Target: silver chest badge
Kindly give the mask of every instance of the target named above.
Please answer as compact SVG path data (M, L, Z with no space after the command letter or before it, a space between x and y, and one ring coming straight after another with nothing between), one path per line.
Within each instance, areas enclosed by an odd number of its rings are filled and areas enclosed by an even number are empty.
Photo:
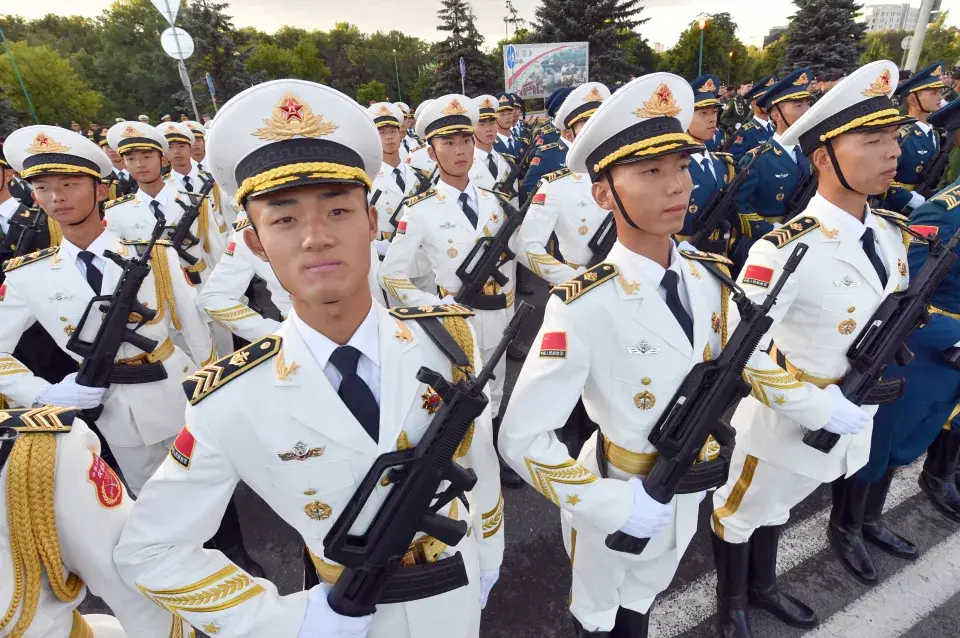
M659 353L660 349L661 348L653 346L646 341L641 341L638 345L627 349L628 353L642 356L651 355Z
M834 282L837 287L845 288L860 287L860 282L855 280L851 277L849 275L845 275L842 279Z
M448 230L456 228L456 225L453 224L448 221L443 224L439 226L439 228L444 230Z

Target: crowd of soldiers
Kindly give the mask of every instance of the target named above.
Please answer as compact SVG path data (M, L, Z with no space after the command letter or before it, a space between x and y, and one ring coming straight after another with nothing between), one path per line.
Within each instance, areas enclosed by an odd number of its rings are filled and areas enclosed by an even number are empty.
M558 90L545 101L546 117L527 117L517 95L441 95L416 106L385 102L363 106L327 85L291 79L258 84L230 99L210 122L119 120L110 129L29 125L5 136L0 164L0 501L4 502L0 634L15 636L206 636L476 638L489 593L499 579L505 543L504 489L529 484L557 506L572 573L569 608L576 637L644 638L655 598L668 588L697 529L702 500L710 497L720 636L750 637L748 607L763 608L792 627L815 627L817 612L777 585L778 538L791 510L824 482L833 485L833 508L825 531L840 563L862 584L879 581L867 544L905 560L917 559L918 549L882 519L884 502L896 469L926 455L919 486L944 515L960 523L958 395L960 376L960 268L950 265L960 181L940 190L948 154L960 138L960 104L940 63L903 75L892 61L877 61L840 78L804 68L729 90L711 73L690 81L668 73L645 74L613 90L597 81ZM234 492L241 480L303 538L303 591L282 596L244 546ZM530 350L510 340L532 318L521 299L539 284L551 290ZM509 400L504 401L505 352L524 363ZM86 585L115 615L80 615ZM898 355L878 361L862 357L864 346Z

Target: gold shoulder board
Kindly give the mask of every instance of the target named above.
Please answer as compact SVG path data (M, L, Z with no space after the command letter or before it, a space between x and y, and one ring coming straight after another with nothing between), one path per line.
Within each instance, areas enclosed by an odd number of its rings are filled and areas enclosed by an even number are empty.
M482 188L477 187L479 188L479 190L487 192L508 203L510 203L510 197L503 193L495 190Z
M282 339L274 335L269 335L209 365L202 368L185 378L182 384L190 404L194 405L230 381L276 355L280 350Z
M432 188L421 194L412 198L407 201L406 206L410 207L434 196L438 194L436 188Z
M553 288L552 293L568 304L605 282L617 276L619 272L615 264L601 263L578 276Z
M251 226L250 222L248 217L244 217L243 219L236 221L233 225L234 231L240 231Z
M422 144L411 151L410 152L411 154L420 150L427 147L427 144L423 143L425 144Z
M559 146L559 144L555 142L551 143L545 144L538 146L538 151L543 151L550 150Z
M543 180L544 179L549 182L552 182L557 180L573 173L569 168L564 168L557 171L555 171L544 176Z
M909 218L901 214L891 211L883 209L871 209L871 212L878 216L889 220L902 227L907 226L909 221Z
M59 246L56 246L37 251L29 254L7 260L3 265L3 272L10 272L21 267L38 261L56 254L59 250Z
M947 210L951 210L960 205L960 185L956 186L953 186L936 195L935 197L931 198L931 201L935 201L943 203Z
M129 194L124 196L108 201L104 204L104 209L108 209L116 205L132 200L135 196L135 194Z
M733 261L721 255L697 250L688 250L682 249L679 251L681 255L689 259L700 261L714 262L730 266L733 265Z
M27 409L9 409L0 411L0 427L10 427L21 433L63 433L71 431L74 418L80 413L79 409L56 406L51 405Z
M781 248L802 236L816 229L820 226L820 222L816 219L812 217L802 217L786 225L763 236L764 239L774 244L777 248Z
M147 246L151 241L143 239L131 240L121 239L120 242L122 245L133 246ZM156 245L165 246L173 246L172 241L162 239L155 242Z
M450 304L448 305L424 306L396 307L389 311L392 316L400 320L417 319L432 317L445 317L449 316L464 317L469 317L475 315L474 311L464 306L456 304Z

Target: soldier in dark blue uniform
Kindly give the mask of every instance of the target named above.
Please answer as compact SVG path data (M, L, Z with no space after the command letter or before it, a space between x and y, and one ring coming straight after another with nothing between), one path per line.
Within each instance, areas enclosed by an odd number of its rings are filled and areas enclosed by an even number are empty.
M567 87L563 87L553 92L545 102L547 114L552 120L541 128L541 136L535 139L538 145L530 160L529 166L522 180L520 201L521 205L535 189L543 176L564 168L568 145L561 141L561 134L552 121L561 105L573 89Z
M693 188L683 229L676 237L680 241L687 240L694 231L695 217L705 212L707 205L718 191L734 179L735 164L731 156L725 153L714 153L708 150L702 152L691 154L690 171L693 184ZM716 75L704 75L691 82L695 98L695 112L688 131L690 135L703 144L714 138L716 133L721 104L716 95L720 81ZM710 252L717 252L714 248Z
M704 144L708 151L714 152L715 151L721 151L724 143L725 137L721 128L717 128L713 138L704 142Z
M955 521L960 522L960 497L955 480L955 473L960 453L960 420L957 406L960 399L960 262L956 262L931 299L929 322L907 340L906 345L916 356L907 367L892 365L885 376L900 376L906 380L904 397L897 402L882 406L875 416L869 463L854 476L859 480L870 483L862 524L864 538L888 553L910 559L916 557L917 549L913 544L890 531L881 519L882 507L896 468L913 462L929 448L919 484L936 508ZM910 218L911 229L925 236L936 235L945 243L960 227L960 178L948 187L914 210ZM960 100L955 100L929 117L929 125L946 128L955 143L960 142ZM927 257L928 249L922 242L914 241L909 251L909 272L916 273Z
M753 111L753 117L736 131L734 139L730 146L729 151L737 162L750 150L759 146L768 140L776 130L773 123L769 121L767 113L759 105L759 99L765 95L777 82L776 77L771 75L763 78L754 84L753 88L745 94L745 100L750 104Z
M527 147L531 142L531 130L529 125L525 119L525 106L522 98L516 93L509 94L513 101L514 115L515 122L512 128L513 135L522 141Z
M750 173L738 190L739 234L732 257L738 268L745 260L751 246L761 237L783 223L792 196L811 171L810 164L798 146L786 146L781 143L781 137L790 125L797 121L812 105L812 97L807 89L813 75L809 68L795 71L777 82L757 100L758 106L768 113L777 130L767 142L746 154L740 163L741 170L752 163Z
M939 149L939 134L928 122L929 116L940 108L941 96L945 87L941 79L943 63L935 63L916 73L898 86L896 93L906 103L909 115L918 121L900 128L899 137L902 153L898 161L898 167L895 181L877 207L906 214L924 203L924 197L913 190L923 181L925 168L933 161Z
M515 162L522 156L524 150L522 142L514 135L512 129L514 122L514 99L507 93L500 93L498 97L497 119L498 129L498 137L494 145L495 150L510 161Z

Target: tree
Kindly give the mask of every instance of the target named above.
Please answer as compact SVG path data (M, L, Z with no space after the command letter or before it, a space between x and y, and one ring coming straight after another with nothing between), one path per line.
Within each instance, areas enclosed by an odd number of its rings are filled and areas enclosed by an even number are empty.
M21 126L20 122L22 114L16 113L6 96L4 89L0 86L0 140L5 139L8 135Z
M59 55L54 49L46 45L32 46L24 42L9 42L15 56L19 70L41 123L67 125L71 119L87 122L96 117L103 100L102 96L88 87L76 75L68 60ZM19 85L7 54L0 57L0 87L14 87ZM21 92L11 92L6 97L14 111L29 112L26 99Z
M648 20L638 18L643 8L640 0L545 0L536 10L538 40L548 42L566 42L589 41L590 78L609 84L624 82L637 72L637 68L629 63L626 47L634 29Z
M889 42L888 34L897 32L891 31L869 32L865 38L864 43L865 49L858 61L860 66L879 60L888 60L899 61L901 56L901 52L895 55ZM899 41L896 48L900 52Z
M386 86L377 80L372 80L364 84L358 89L357 96L357 100L360 105L365 107L372 103L388 101Z
M762 50L751 75L754 79L758 79L768 75L776 75L780 73L782 67L787 45L785 36L782 36Z
M449 33L446 39L439 43L436 48L436 58L437 65L434 77L433 91L435 95L461 92L459 63L460 57L464 59L467 71L464 84L467 95L475 95L493 92L499 84L498 78L487 57L480 49L483 39L476 27L475 21L476 17L466 0L443 0L442 7L438 12L440 23L438 30Z
M714 73L726 81L728 74L731 79L749 77L748 67L752 68L747 49L736 35L737 26L728 13L720 13L708 16L703 32L703 73ZM690 79L697 77L699 65L700 37L699 22L693 22L680 36L677 44L663 55L660 68Z
M786 36L787 40L786 52L781 69L786 72L805 67L811 67L816 75L827 73L849 73L858 67L858 60L865 50L864 39L866 28L864 24L857 22L856 17L863 6L854 0L793 0L799 10L792 17Z
M926 33L919 62L918 70L936 62L944 62L948 70L957 64L960 55L960 36L954 28L945 28L944 25L947 18L948 12L942 12L934 24L929 27Z
M526 21L519 17L519 13L511 0L506 0L505 6L507 15L504 19L505 25L513 25L514 35L516 35L517 31L525 25Z
M627 55L627 63L636 68L638 74L643 74L651 72L657 69L660 63L661 57L650 45L647 39L634 32L629 32L628 38L624 44L624 50Z

